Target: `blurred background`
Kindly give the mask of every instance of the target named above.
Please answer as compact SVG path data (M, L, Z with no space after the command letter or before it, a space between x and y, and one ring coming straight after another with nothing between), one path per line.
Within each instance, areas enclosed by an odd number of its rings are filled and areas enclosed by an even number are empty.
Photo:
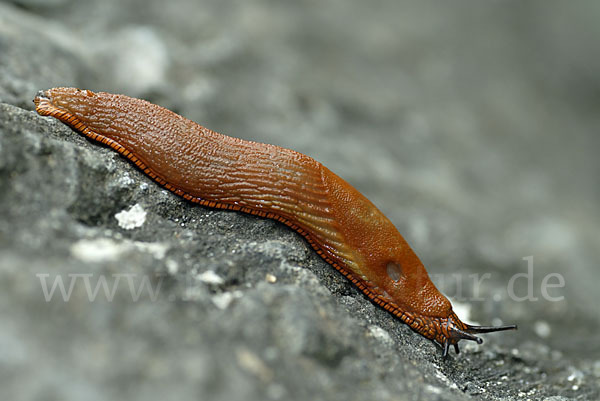
M236 137L285 146L314 157L360 190L390 218L424 262L437 284L471 320L481 323L520 323L519 333L507 335L506 344L517 347L525 341L539 342L575 360L599 360L600 248L600 112L600 3L596 1L375 1L173 0L167 3L156 0L101 1L81 0L12 0L0 5L0 69L11 72L0 77L0 100L32 110L31 100L36 90L57 86L72 86L148 99L214 130ZM531 281L523 277L513 280L515 294L523 298L530 290L537 301L519 301L509 296L509 282L516 273L528 273L528 259L533 261ZM564 278L564 287L546 289L552 301L543 292L544 278L555 273ZM476 290L472 279L486 273L490 274ZM32 52L41 63L28 62ZM556 275L546 283L561 283Z

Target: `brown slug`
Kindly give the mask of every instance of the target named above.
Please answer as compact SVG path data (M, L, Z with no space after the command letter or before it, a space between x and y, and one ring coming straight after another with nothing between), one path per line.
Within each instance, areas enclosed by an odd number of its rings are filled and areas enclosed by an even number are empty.
M450 302L434 286L420 260L394 226L373 204L354 188L320 163L303 154L277 146L247 141L219 134L161 107L142 100L120 95L69 88L54 88L40 93L33 99L39 115L54 117L91 139L109 146L125 157L162 186L189 201L208 207L234 210L277 220L300 233L323 259L359 288L370 300L399 318L417 332L441 345L445 357L451 344L459 353L458 342L462 339L483 342L473 334L514 329L514 325L493 327L468 325L462 322L453 311Z

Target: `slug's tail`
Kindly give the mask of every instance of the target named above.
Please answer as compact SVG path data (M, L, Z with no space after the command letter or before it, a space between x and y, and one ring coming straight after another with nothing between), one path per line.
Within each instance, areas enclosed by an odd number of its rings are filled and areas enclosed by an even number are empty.
M478 326L466 324L461 321L454 315L456 317L456 321L450 318L449 321L448 333L449 335L442 344L443 348L443 357L446 357L448 353L450 345L453 345L456 353L459 353L458 341L462 340L469 340L477 342L479 344L483 344L483 339L474 335L476 334L510 330L517 330L517 325L489 326Z

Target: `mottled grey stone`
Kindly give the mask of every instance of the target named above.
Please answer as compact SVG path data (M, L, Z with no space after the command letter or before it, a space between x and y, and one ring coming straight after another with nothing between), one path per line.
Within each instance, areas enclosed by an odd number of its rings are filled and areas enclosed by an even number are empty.
M535 2L447 3L379 1L357 2L172 1L167 9L159 0L104 1L0 2L0 386L4 398L15 400L164 400L169 398L219 400L429 400L598 399L600 395L598 327L600 236L597 118L600 59L597 51L598 3ZM302 238L274 221L194 206L161 189L120 156L79 136L58 121L35 115L31 101L37 90L55 86L71 86L124 93L149 99L216 130L239 137L291 147L315 157L365 193L397 225L461 315L486 325L496 318L521 325L519 331L487 335L482 346L461 343L461 354L442 360L440 349L371 303L312 251ZM534 302L511 299L507 290L511 277L528 271L523 257L534 256ZM544 299L540 287L544 277L555 272L565 277L565 288L549 288L549 295L565 298L555 302ZM57 277L74 286L67 302L58 289L46 297ZM523 297L529 286L524 277L515 281L515 294ZM491 274L476 290L470 275Z

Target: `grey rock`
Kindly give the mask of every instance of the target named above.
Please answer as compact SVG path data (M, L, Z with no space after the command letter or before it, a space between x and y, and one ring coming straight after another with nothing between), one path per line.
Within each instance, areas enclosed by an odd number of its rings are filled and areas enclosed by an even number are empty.
M31 93L35 92L45 85L60 86L67 82L83 78L90 71L85 69L85 63L76 56L75 42L71 32L60 24L34 15L0 2L0 101L31 109Z
M591 400L600 398L597 292L599 248L597 100L594 88L598 88L597 4L568 6L561 2L526 3L513 8L497 3L454 2L450 5L381 1L377 7L359 1L316 5L306 0L279 4L250 1L234 3L174 1L167 11L159 0L123 2L57 1L49 8L28 2L0 3L0 312L0 386L4 398L16 400L82 400L195 398L213 400L367 400L564 399ZM220 132L293 148L319 159L362 191L387 214L417 251L435 280L465 317L487 324L494 318L521 324L519 332L488 335L484 345L461 344L461 354L442 359L440 349L375 306L318 257L300 237L274 221L193 206L157 186L118 155L79 136L59 122L33 113L31 101L36 91L54 86L73 86L143 96ZM534 301L518 301L506 290L512 276L526 271L528 255L534 255ZM565 288L548 288L548 295L565 299L550 302L540 290L542 279L552 273L563 275ZM514 281L516 296L525 296L529 284L524 277ZM479 280L485 272L491 274L475 289L470 274ZM63 280L69 301L65 300L56 280Z

